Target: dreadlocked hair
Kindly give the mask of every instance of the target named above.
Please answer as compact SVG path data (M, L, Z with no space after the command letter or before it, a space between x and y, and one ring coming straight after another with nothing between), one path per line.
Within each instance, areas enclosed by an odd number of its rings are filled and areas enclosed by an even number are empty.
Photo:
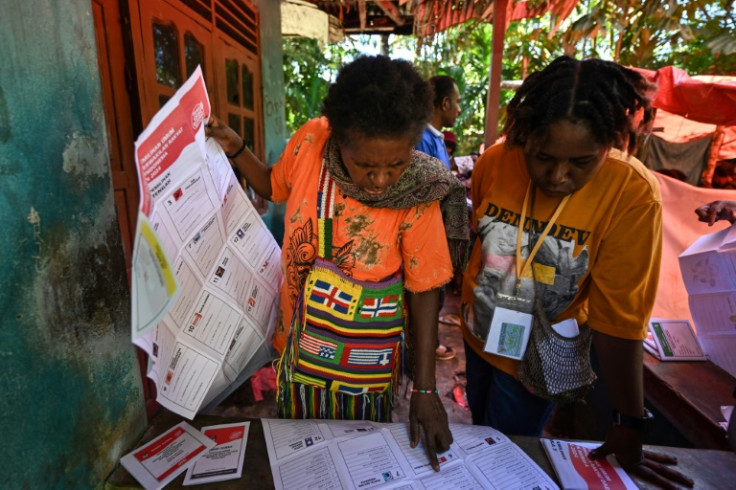
M632 154L637 146L637 133L648 126L653 117L653 112L648 95L655 87L637 72L613 62L597 59L577 60L567 56L557 58L545 68L527 77L507 107L507 118L503 131L506 137L507 144L521 147L538 142L551 124L564 119L576 123L585 123L598 143L605 146L615 146ZM642 121L636 126L634 120L638 111L642 111Z
M391 59L385 56L360 56L342 68L323 102L322 114L328 119L333 135L339 143L348 142L351 133L356 132L366 137L397 138L409 135L413 138L414 143L418 142L432 114L431 88L409 61Z

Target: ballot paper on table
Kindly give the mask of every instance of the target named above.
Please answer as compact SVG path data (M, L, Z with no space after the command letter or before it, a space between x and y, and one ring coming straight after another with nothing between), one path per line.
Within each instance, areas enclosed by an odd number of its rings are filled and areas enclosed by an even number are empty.
M121 458L121 464L146 490L162 488L193 465L209 448L215 446L215 442L193 427L185 422L181 422L155 439L127 454Z
M679 320L652 318L648 325L649 334L644 345L646 349L661 361L703 361L708 359L703 351L693 330L688 320Z
M199 412L215 405L273 357L271 342L276 323L282 278L279 247L238 181L223 151L213 139L205 140L204 126L210 114L210 105L201 69L197 69L154 117L136 141L135 151L141 198L132 267L131 339L149 355L148 375L156 385L158 403L173 412L191 419Z
M720 231L701 236L678 257L683 278L688 294L688 302L699 342L710 361L736 377L736 358L733 354L736 350L736 225Z
M241 478L242 473L250 422L238 422L240 423L224 424L202 427L201 432L217 444L204 454L188 469L183 485L196 485L217 482Z
M437 473L432 469L422 443L411 449L408 427L405 423L378 423L363 421L302 420L263 419L262 423L274 481L275 489L313 488L367 489L374 488L522 488L557 489L557 485L522 449L501 433L490 427L461 424L449 424L454 440L449 450L437 455L441 470Z
M594 460L589 459L588 454L591 450L601 445L601 443L575 442L554 439L540 438L544 450L563 488L567 490L636 490L637 486L617 461L613 455L609 455L607 458Z

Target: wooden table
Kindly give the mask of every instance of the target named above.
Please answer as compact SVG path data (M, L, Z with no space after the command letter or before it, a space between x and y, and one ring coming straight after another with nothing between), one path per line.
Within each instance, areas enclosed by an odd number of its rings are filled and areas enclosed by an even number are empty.
M733 488L736 481L736 454L728 451L676 448L653 446L646 446L650 449L670 454L679 458L678 468L695 480L695 488ZM195 487L183 487L184 474L182 474L165 488L186 488L249 489L268 490L274 487L261 420L251 420L243 472L243 476L238 480L202 485ZM511 440L521 447L553 480L558 481L542 448L538 438L525 436L510 436ZM183 420L180 416L165 411L156 417L137 447L154 438ZM105 483L105 488L109 490L141 488L135 479L122 467L118 466ZM238 419L201 415L188 423L199 429L204 426L242 421ZM643 489L657 488L633 476L637 484Z
M726 450L730 449L726 437L726 431L718 424L723 418L719 407L723 405L733 405L736 401L733 396L736 385L736 379L719 367L709 361L670 361L662 362L645 352L644 357L644 389L646 398L659 412L663 414L676 429L697 448Z

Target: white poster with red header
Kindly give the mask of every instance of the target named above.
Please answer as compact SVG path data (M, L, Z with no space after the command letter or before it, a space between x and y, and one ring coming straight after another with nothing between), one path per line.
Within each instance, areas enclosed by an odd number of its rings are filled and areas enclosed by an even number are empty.
M214 140L207 140L203 131L211 110L202 74L199 67L156 115L136 141L135 150L141 198L132 266L131 332L133 342L147 352L150 358L148 375L157 385L157 401L169 410L191 419L205 406L220 400L274 356L270 347L277 316L279 292L281 284L280 248L246 195L221 148Z

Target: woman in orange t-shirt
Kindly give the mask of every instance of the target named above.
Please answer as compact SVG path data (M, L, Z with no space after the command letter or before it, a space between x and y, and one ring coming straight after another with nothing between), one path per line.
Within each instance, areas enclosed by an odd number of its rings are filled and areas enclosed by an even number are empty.
M282 354L279 366L278 412L281 417L389 420L399 375L401 344L407 318L414 351L414 386L410 407L410 435L413 447L420 441L420 427L424 430L426 449L432 466L439 471L436 453L447 450L452 440L444 408L436 390L435 369L439 288L451 279L453 268L447 241L463 240L468 229L463 187L439 161L413 150L431 114L430 88L410 63L380 56L359 58L342 69L324 101L323 117L308 122L293 135L279 160L271 169L257 159L235 132L213 116L205 134L215 138L256 193L275 202L286 202L285 229L282 259L285 280L281 292L281 309L274 345Z

